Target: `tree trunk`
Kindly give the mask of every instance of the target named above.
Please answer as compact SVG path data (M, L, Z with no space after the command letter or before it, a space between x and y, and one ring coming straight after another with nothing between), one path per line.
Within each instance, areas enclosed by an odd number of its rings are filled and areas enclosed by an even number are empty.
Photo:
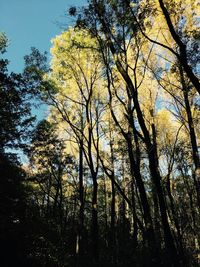
M99 241L98 228L98 220L97 203L97 196L98 184L95 177L93 177L93 188L92 205L92 242L93 258L93 262L94 264L98 264L99 258L99 249L98 245Z
M112 178L111 183L111 221L110 236L111 246L112 260L111 260L114 265L116 259L116 255L115 250L116 252L116 247L115 224L116 211L115 208L115 199L116 195L114 181ZM115 176L114 163L114 158L113 141L112 132L110 122L109 120L109 133L110 143L111 161L111 166L113 174L113 176Z
M180 37L176 32L171 20L169 13L166 8L163 2L163 0L159 0L159 3L166 21L170 32L173 38L177 45L178 45L180 54L179 53L178 58L184 70L191 82L198 92L200 95L200 84L199 80L192 70L191 66L188 63L186 46L182 41Z
M183 92L185 105L187 116L187 120L189 129L190 141L191 143L193 160L195 168L195 173L193 174L194 182L196 190L197 196L197 201L199 209L200 209L200 161L199 157L197 141L195 131L194 126L191 109L188 96L188 89L186 85L183 72L181 67L178 69L180 70L180 74L182 86L182 90Z
M81 137L79 147L79 199L80 203L79 216L79 220L77 238L77 252L76 250L77 256L77 266L79 266L79 262L81 265L81 261L83 254L83 242L84 220L84 194L83 175L83 141Z
M159 205L161 217L164 233L165 241L167 249L170 255L171 260L175 266L179 266L179 262L176 248L174 242L172 234L170 228L167 216L166 207L164 198L163 191L161 184L161 178L158 167L158 160L156 147L151 141L150 135L145 123L144 119L138 100L137 92L134 87L131 79L129 75L125 71L118 59L116 63L118 69L125 81L128 87L132 94L134 105L136 111L139 124L143 133L143 140L145 143L148 155L149 163L149 167L151 175L156 191L158 198ZM133 157L130 152L131 152L130 148L129 154ZM144 198L144 195L141 191L142 195Z

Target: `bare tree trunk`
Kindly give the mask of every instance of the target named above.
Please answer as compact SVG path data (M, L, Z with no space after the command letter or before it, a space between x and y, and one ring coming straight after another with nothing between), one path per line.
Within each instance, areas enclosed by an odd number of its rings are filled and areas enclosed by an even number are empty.
M197 201L199 209L200 209L200 162L198 149L197 140L195 132L194 126L191 109L188 96L188 89L185 82L183 71L181 66L179 67L181 80L182 85L182 89L184 97L185 106L187 115L187 121L189 129L190 139L192 150L193 161L194 163L195 169L195 173L193 174L194 182L196 190L197 196Z
M115 200L116 196L115 189L114 180L111 180L111 232L110 230L111 238L111 244L112 258L112 262L114 265L116 258L116 234L115 227L116 229L115 222L116 218ZM113 144L113 140L111 130L111 128L109 132L110 134L110 145L111 157L112 171L114 176L115 176L114 165L114 157Z
M98 264L99 258L99 236L98 231L99 233L98 224L98 220L97 203L97 196L98 184L95 177L93 177L93 188L92 205L92 238L93 248L92 246L93 254L93 262L94 264Z
M84 224L84 194L83 175L83 140L84 139L80 138L79 151L79 199L80 203L79 216L78 230L77 237L77 246L76 250L77 258L77 265L78 267L80 263L81 265L81 262L83 254L83 238Z

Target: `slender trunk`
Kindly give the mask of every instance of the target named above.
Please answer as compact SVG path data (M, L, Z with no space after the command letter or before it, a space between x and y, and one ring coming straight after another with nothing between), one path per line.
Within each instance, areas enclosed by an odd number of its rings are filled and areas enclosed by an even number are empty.
M167 212L163 191L161 184L161 178L158 169L157 163L157 159L154 154L155 152L154 150L155 148L151 146L148 150L149 161L149 165L152 178L154 182L157 193L159 204L160 211L162 222L164 234L164 237L167 249L168 250L171 257L171 259L175 266L179 266L178 259L177 250L175 246L172 234L170 228L167 216Z
M167 192L169 199L169 208L171 212L172 216L172 221L174 221L174 223L177 233L177 244L179 248L179 250L182 260L184 259L183 246L183 240L181 232L181 230L178 219L177 214L174 203L174 200L172 195L171 188L170 174L168 175L167 176Z
M198 150L197 140L195 132L194 126L191 109L189 101L188 93L188 89L186 85L183 72L181 67L179 68L180 72L182 87L184 98L185 105L187 116L187 120L189 129L190 139L192 150L193 161L194 163L195 169L195 173L193 174L194 182L196 190L197 196L197 201L199 209L200 209L200 160Z
M54 200L53 211L54 216L58 215L57 214L57 210L58 202L59 193L60 187L59 189L59 185L57 182L56 187L56 192Z
M155 186L153 183L152 188L152 193L154 205L154 221L155 229L157 237L157 244L160 244L161 240L160 224L159 219L160 218L159 207L158 199ZM154 121L154 113L152 109L151 113L153 122L151 125L152 132L153 138L153 143L156 148L156 152L157 150L157 139L155 126ZM157 157L158 159L158 154Z
M49 180L48 179L48 183L47 198L47 214L49 217L50 213L50 199L51 185L51 176Z
M79 158L79 189L80 205L80 215L79 213L80 219L80 234L84 227L84 193L83 176L83 140L80 141ZM79 235L82 236L81 234Z
M77 259L77 266L79 266L79 262L81 265L81 261L83 254L83 239L84 221L84 194L83 175L83 141L81 137L79 147L79 199L80 203L79 216L78 230L77 237L77 245L76 249Z
M115 233L115 213L116 215L115 206L115 188L113 180L111 180L111 197L112 195L111 204L111 243L112 259L112 263L114 263L116 258L115 252L116 242L115 238L116 240Z
M98 188L97 175L98 169L98 165L95 171L93 160L92 151L92 129L90 123L88 112L87 113L87 117L88 115L87 121L89 126L88 129L88 158L89 166L92 178L93 183L92 202L92 243L93 261L94 265L98 265L99 259L99 239L98 220L97 200Z
M115 229L115 216L116 218L115 202L116 194L115 189L114 180L111 180L111 227L110 231L111 237L111 243L112 259L112 263L114 263L116 258L115 251L116 251L115 246L116 248L115 240L116 242ZM114 156L113 145L113 141L111 129L110 125L109 124L110 132L109 130L110 136L110 144L111 160L113 176L115 176L114 165Z
M93 254L93 262L94 264L98 264L99 258L99 249L98 245L99 241L98 228L98 220L97 203L97 199L98 185L95 175L93 178L93 188L92 205L92 238L93 248L92 246Z
M135 177L139 192L142 206L144 215L144 218L146 230L146 239L151 247L153 242L155 244L154 240L155 238L153 228L152 220L150 212L150 209L144 185L141 175L139 167L136 163L134 157L132 146L132 141L130 135L129 136L127 140L128 150L131 172L132 177Z
M135 247L137 247L138 243L138 227L136 212L136 206L135 208L136 204L135 197L136 193L135 186L132 180L131 182L131 189L132 203L133 209L132 207L133 219L133 242Z
M104 176L104 189L105 203L104 201L105 209L105 241L106 247L107 249L109 245L108 242L108 222L107 207L107 190L106 183L106 179Z
M98 265L99 259L99 239L98 218L97 199L98 191L98 184L97 180L98 168L98 162L99 158L98 153L99 153L98 146L98 140L96 146L95 144L97 154L96 157L96 168L94 165L93 154L92 150L93 150L94 141L93 128L91 114L91 101L93 93L93 88L88 89L89 93L88 98L86 102L86 118L88 129L87 151L88 152L84 154L86 158L88 165L89 166L93 184L92 197L92 224L91 228L92 242L92 251L93 263L94 265ZM96 120L96 133L99 138L98 131L98 116L96 112L97 117Z
M151 142L151 140L150 135L145 123L144 119L138 100L137 93L134 89L134 88L130 79L130 77L127 78L129 78L127 82L132 89L136 111L137 113L138 121L142 130L147 151L148 155L149 163L149 167L152 179L153 182L155 187L158 198L159 206L161 217L163 228L166 247L169 253L171 258L171 262L176 266L179 266L179 262L177 250L175 246L168 220L163 190L161 184L161 178L159 170L158 159L156 143L155 144Z

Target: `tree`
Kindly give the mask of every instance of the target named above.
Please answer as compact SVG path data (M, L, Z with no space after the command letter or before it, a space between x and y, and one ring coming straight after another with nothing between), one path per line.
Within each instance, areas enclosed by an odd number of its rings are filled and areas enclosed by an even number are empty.
M30 115L30 106L27 102L27 92L22 75L13 73L9 74L7 68L8 64L8 60L1 58L0 61L0 77L1 81L0 86L0 131L1 135L0 140L0 169L1 177L0 181L1 193L0 191L1 198L0 211L1 209L0 224L0 236L2 241L3 247L1 251L1 262L2 266L13 266L14 263L25 266L28 260L27 258L25 245L26 241L25 233L26 221L26 201L27 191L23 183L25 179L26 175L19 162L12 148L17 148L21 146L23 141L28 134L28 127L30 127L33 119ZM5 34L1 33L0 36L0 51L1 55L5 52L8 42ZM21 241L19 245L19 240Z
M196 35L194 5L191 10L187 9L188 2L172 1L96 1L91 0L88 6L83 8L79 14L75 8L70 8L70 14L77 17L77 24L53 39L51 67L46 66L46 57L33 48L31 55L26 57L27 68L23 71L31 90L50 107L48 120L41 122L34 131L29 153L32 173L29 182L32 187L33 201L40 211L39 218L46 220L49 228L56 227L55 236L60 240L60 244L43 235L49 254L57 260L45 259L39 243L38 250L44 265L53 262L61 266L69 265L82 266L130 266L134 264L138 266L195 266L198 261L199 214L198 203L198 140L199 134L198 125L199 117L197 91L191 73L197 77L197 59L190 53L196 46ZM56 246L61 250L60 256L49 248ZM185 53L181 45L187 42ZM92 258L91 264L87 261Z
M15 146L18 146L19 142L23 140L27 135L27 131L26 131L33 121L34 117L30 116L30 106L27 101L29 96L26 85L23 79L22 75L13 73L9 74L7 68L8 60L0 58L0 75L1 79L0 90L0 103L1 107L0 120L1 121L0 126L1 137L0 138L0 146L1 154L7 148ZM1 33L0 38L0 50L1 56L6 50L7 40L5 35Z

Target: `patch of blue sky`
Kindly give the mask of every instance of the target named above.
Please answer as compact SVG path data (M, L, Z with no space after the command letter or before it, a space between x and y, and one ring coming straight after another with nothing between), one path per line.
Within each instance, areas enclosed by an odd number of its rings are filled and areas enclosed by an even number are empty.
M5 33L9 40L9 45L6 54L3 56L9 60L9 64L8 68L9 72L22 72L24 67L24 56L31 53L31 47L35 47L42 52L47 51L49 59L50 61L50 55L51 39L65 30L74 23L73 19L68 15L68 9L72 6L80 7L87 4L87 0L33 0L0 0L0 8L1 12L0 21L0 31ZM38 109L33 107L33 115L37 115L37 121L43 119L48 116L48 106L40 104ZM23 162L27 161L26 157L22 151L16 151Z
M0 8L1 12L0 21L0 31L5 32L9 40L9 45L7 49L7 53L3 56L9 60L8 71L21 72L24 67L24 56L31 52L31 47L35 47L42 52L47 51L49 60L50 60L50 55L49 51L51 46L51 39L62 32L66 28L74 23L72 18L67 15L69 7L74 6L82 6L87 4L87 0L33 0L0 0ZM47 113L43 105L42 108L38 109L33 108L33 113L40 119L44 117Z
M67 29L68 26L73 24L73 20L67 15L67 11L70 6L81 6L86 4L87 0L33 0L0 0L0 8L1 12L0 21L0 31L5 32L10 42L10 44L7 50L6 56L10 61L9 70L12 71L18 72L22 71L24 65L23 56L30 53L30 47L37 47L41 52L50 50L51 44L50 40L64 29L61 25Z

